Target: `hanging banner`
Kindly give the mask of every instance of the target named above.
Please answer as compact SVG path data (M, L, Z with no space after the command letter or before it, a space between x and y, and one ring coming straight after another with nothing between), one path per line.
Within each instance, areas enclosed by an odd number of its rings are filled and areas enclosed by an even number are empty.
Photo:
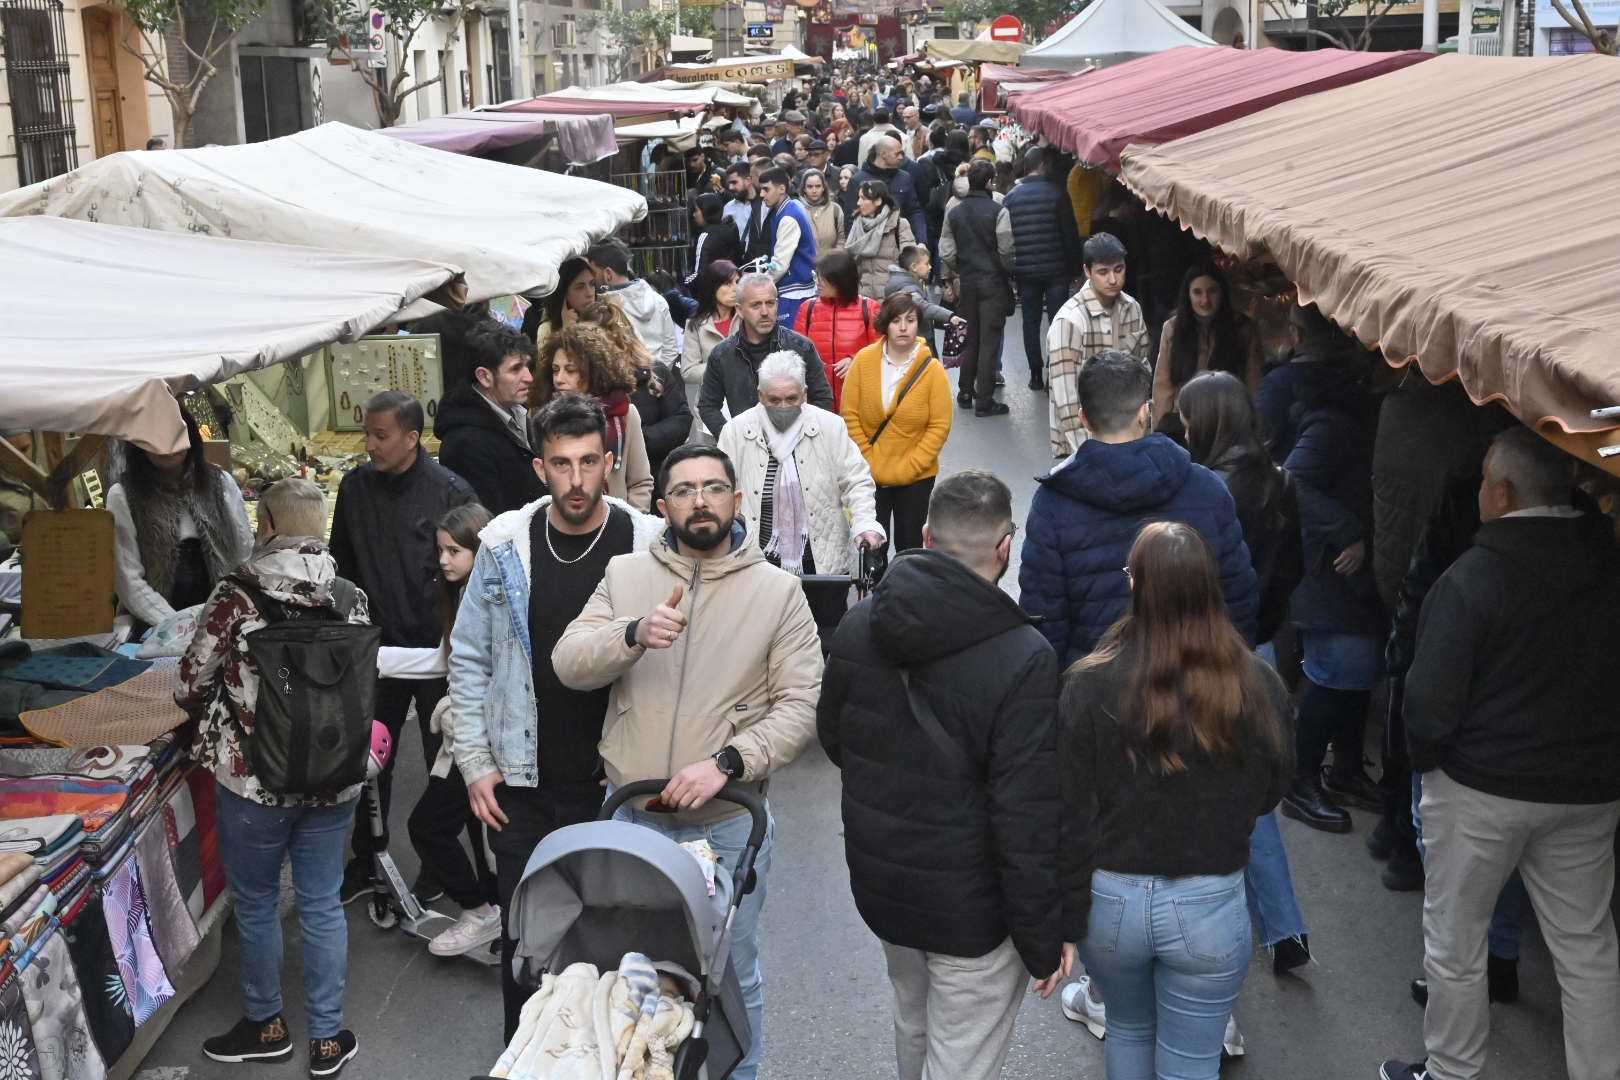
M778 80L791 79L794 75L794 62L790 59L772 59L760 61L704 65L672 65L665 70L666 77L674 81L691 83L711 81L765 83Z

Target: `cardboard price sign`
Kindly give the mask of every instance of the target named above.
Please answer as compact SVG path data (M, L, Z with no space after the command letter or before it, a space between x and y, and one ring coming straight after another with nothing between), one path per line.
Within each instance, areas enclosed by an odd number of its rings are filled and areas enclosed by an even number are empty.
M109 511L89 509L33 510L24 521L22 544L23 584L22 629L24 637L35 639L59 639L112 631L115 611L114 556L114 517Z

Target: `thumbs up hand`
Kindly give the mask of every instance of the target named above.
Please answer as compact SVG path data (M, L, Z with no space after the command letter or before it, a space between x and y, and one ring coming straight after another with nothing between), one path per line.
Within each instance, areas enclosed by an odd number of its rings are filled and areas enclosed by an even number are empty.
M638 622L635 635L637 643L648 649L664 649L672 646L686 626L688 618L678 609L684 594L684 585L677 584L666 602L655 607L652 612Z

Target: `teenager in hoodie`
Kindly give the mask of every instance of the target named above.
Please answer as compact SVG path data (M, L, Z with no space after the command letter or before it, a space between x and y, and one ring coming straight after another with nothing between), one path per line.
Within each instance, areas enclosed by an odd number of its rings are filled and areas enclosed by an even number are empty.
M667 302L661 294L644 281L632 277L629 268L630 250L620 241L613 239L591 246L586 256L596 280L599 298L613 302L623 310L639 338L656 360L668 365L672 371L677 367L680 354L679 336Z

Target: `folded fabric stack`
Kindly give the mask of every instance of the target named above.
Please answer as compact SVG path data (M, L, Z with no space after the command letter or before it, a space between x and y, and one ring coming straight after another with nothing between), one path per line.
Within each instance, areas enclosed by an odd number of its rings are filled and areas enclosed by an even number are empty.
M219 864L211 774L189 766L173 733L146 745L73 748L7 743L0 751L0 1063L15 1063L15 1074L47 1080L98 1080L130 1045L136 1032L175 994L173 981L201 942L200 924L225 887Z

